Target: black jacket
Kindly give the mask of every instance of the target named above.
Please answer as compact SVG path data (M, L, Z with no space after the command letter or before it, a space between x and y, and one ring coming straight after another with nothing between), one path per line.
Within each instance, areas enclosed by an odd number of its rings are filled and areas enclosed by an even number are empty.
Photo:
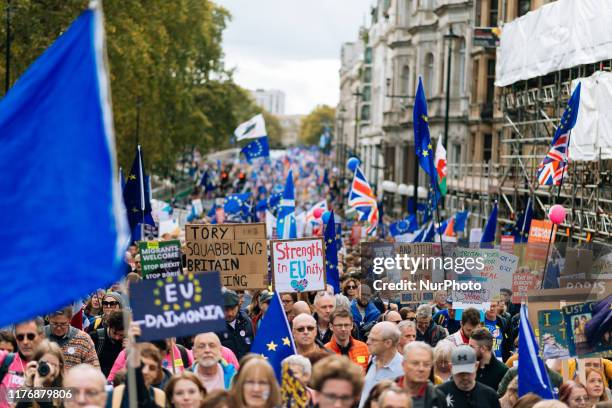
M416 333L416 341L423 341L427 343L432 347L436 346L438 342L446 337L446 333L443 327L436 324L431 320L429 326L423 335L417 328Z
M445 401L449 403L452 401L454 407L490 408L499 408L500 404L496 392L491 388L478 382L472 390L468 392L459 390L452 379L438 386L436 390L443 392L445 396Z
M327 343L332 340L331 339L333 334L330 328L331 324L328 326L328 330L322 336L319 330L318 324L317 325L317 332L316 337L323 345ZM313 317L314 317L317 322L318 323L319 318L316 312Z
M239 360L250 351L254 336L253 326L250 318L243 311L239 311L235 323L235 329L226 321L226 333L217 333L217 334L221 340L222 345L232 350L235 354L238 360Z
M123 349L123 345L122 342L115 341L110 338L107 327L90 332L89 334L94 344L102 372L107 378L117 357Z

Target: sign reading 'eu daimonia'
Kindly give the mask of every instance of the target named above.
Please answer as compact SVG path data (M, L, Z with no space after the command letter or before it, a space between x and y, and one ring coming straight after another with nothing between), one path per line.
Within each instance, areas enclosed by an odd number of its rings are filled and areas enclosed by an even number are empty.
M138 281L130 285L130 302L133 314L133 321L140 324L141 334L138 341L151 341L164 339L172 337L184 337L203 332L225 332L225 324L220 281L218 272L170 276L164 279Z

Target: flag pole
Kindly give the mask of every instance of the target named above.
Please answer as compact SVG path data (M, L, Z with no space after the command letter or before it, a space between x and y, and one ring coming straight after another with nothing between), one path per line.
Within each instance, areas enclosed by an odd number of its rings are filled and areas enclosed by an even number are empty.
M570 128L568 135L566 154L564 160L565 163L563 167L560 181L559 186L556 197L554 198L553 205L555 205L560 197L562 186L563 186L565 170L569 163L568 158L569 148L571 137L572 130ZM546 255L540 288L544 290L544 281L546 276L550 250L551 245L552 241L553 235L556 231L557 225L553 223L549 236Z
M432 171L435 176L430 176L430 180L433 181L433 187L434 199L436 200L435 204L436 208L436 217L438 226L437 231L440 239L440 243L441 255L443 261L442 264L444 280L446 280L447 276L446 270L444 267L444 253L443 244L442 233L439 229L441 225L440 218L440 212L438 202L436 195L436 191L440 193L440 199L443 199L443 196L439 187L437 176L437 171L434 165L433 158L430 154L430 159L431 167Z

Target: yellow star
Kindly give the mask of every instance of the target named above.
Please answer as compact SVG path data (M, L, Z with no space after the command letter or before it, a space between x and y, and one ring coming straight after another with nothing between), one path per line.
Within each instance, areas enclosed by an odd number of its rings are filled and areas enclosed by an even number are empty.
M136 176L134 174L130 174L128 178L131 180L136 180Z
M283 341L283 345L289 346L291 345L290 340L288 337L285 337L281 340Z
M432 148L431 142L429 145L428 143L428 149L431 150Z
M136 208L134 208L131 210L135 213L139 212L140 211Z
M428 122L428 117L425 115L421 115L422 120L426 122Z
M276 351L277 344L275 344L272 340L271 342L267 344L268 350L271 351Z
M428 151L423 151L422 155L423 157L427 157L429 153Z
M332 239L328 239L327 241L330 245L333 241Z

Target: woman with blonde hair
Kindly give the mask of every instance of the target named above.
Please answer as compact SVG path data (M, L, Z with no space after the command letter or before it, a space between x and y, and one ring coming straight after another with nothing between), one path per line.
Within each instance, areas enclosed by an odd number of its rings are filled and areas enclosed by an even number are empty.
M195 373L188 371L186 371L179 374L172 376L165 388L166 398L169 408L200 408L207 394L204 386Z
M605 377L602 371L594 368L586 368L585 373L586 384L585 385L588 397L591 405L595 405L596 403L604 401L608 401L608 397L606 393L605 381Z
M239 408L273 408L279 406L281 401L279 385L276 380L274 371L268 362L262 358L253 358L242 366L232 389L232 393Z

